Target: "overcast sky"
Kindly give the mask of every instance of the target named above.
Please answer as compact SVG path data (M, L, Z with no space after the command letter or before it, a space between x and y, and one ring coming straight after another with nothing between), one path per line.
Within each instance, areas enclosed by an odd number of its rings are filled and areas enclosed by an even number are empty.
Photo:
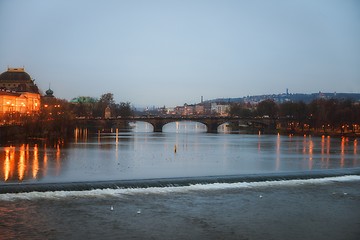
M117 102L128 101L135 105L148 106L172 106L200 102L201 96L205 99L222 98L285 92L287 87L291 93L338 92L360 92L360 1L354 0L209 0L107 0L0 0L0 71L6 71L7 67L23 67L35 79L38 86L44 91L51 85L56 97L68 99L79 96L99 97L103 93L112 92Z

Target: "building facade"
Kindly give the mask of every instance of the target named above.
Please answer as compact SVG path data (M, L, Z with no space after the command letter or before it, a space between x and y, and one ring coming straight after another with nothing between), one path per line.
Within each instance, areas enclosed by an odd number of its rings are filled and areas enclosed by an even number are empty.
M28 73L26 73L24 68L8 68L7 71L0 74L0 115L8 113L14 113L29 114L40 111L40 96L38 88Z

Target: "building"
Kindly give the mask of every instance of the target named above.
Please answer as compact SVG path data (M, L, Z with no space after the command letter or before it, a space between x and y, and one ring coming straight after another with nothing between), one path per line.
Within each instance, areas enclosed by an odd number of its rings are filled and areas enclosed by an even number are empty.
M230 109L230 105L228 104L220 104L213 102L215 103L211 103L211 109L212 113L215 113L221 116L228 116L229 111Z
M111 110L109 106L108 105L105 109L104 116L105 119L110 119L111 117Z
M53 96L54 93L53 90L50 89L50 86L49 88L45 93L44 99L45 98L54 98L54 94Z
M38 88L28 73L26 73L24 68L8 68L7 71L0 74L0 115L8 113L16 113L28 114L40 111L40 96Z
M205 107L203 103L199 104L196 104L195 107L195 114L198 115L204 115L205 113Z

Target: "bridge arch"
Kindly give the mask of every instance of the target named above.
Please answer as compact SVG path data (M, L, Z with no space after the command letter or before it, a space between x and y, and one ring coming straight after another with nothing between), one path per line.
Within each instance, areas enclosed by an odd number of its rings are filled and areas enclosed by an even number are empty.
M218 128L218 132L225 133L231 132L232 131L230 127L229 129L229 125L231 125L235 123L236 124L235 126L239 125L238 124L238 122L230 121L226 121L224 122L220 124L219 124Z
M137 121L132 121L130 124L131 127L134 132L154 132L154 128L153 124L150 123L146 121L140 120L135 120Z
M208 133L217 133L218 131L218 127L222 124L223 124L230 121L227 119L212 118L208 117L200 118L190 118L182 117L180 118L145 118L141 120L141 121L149 123L153 126L154 130L154 132L162 132L165 125L169 123L176 122L188 121L200 123L205 125Z
M207 128L205 124L200 122L201 121L185 120L175 120L177 121L170 122L165 124L162 129L164 133L165 132L182 132L180 133L189 132L207 132Z

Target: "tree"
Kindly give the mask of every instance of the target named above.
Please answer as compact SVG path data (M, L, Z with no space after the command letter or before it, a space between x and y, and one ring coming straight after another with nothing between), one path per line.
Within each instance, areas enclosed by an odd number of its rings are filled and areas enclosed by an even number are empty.
M116 104L115 107L115 111L114 109L116 116L124 117L128 117L133 115L133 110L132 112L131 106L129 102L121 102L120 104Z
M104 93L106 94L102 94L100 98L96 104L93 114L96 117L102 117L104 116L105 108L109 106L112 111L112 115L114 115L115 103L112 93Z
M80 96L76 98L73 98L71 101L71 111L78 117L92 117L96 107L98 100L92 97L86 96Z
M103 104L107 106L113 106L115 103L114 98L112 93L104 93L106 94L102 94L99 100L99 103Z
M244 118L253 116L252 115L252 111L249 108L244 105L246 104L238 103L234 103L230 105L229 114L229 115L233 117L235 116L240 117L244 117Z
M257 107L257 112L258 116L268 116L272 118L276 117L278 114L278 107L276 103L272 100L270 98L259 103Z

